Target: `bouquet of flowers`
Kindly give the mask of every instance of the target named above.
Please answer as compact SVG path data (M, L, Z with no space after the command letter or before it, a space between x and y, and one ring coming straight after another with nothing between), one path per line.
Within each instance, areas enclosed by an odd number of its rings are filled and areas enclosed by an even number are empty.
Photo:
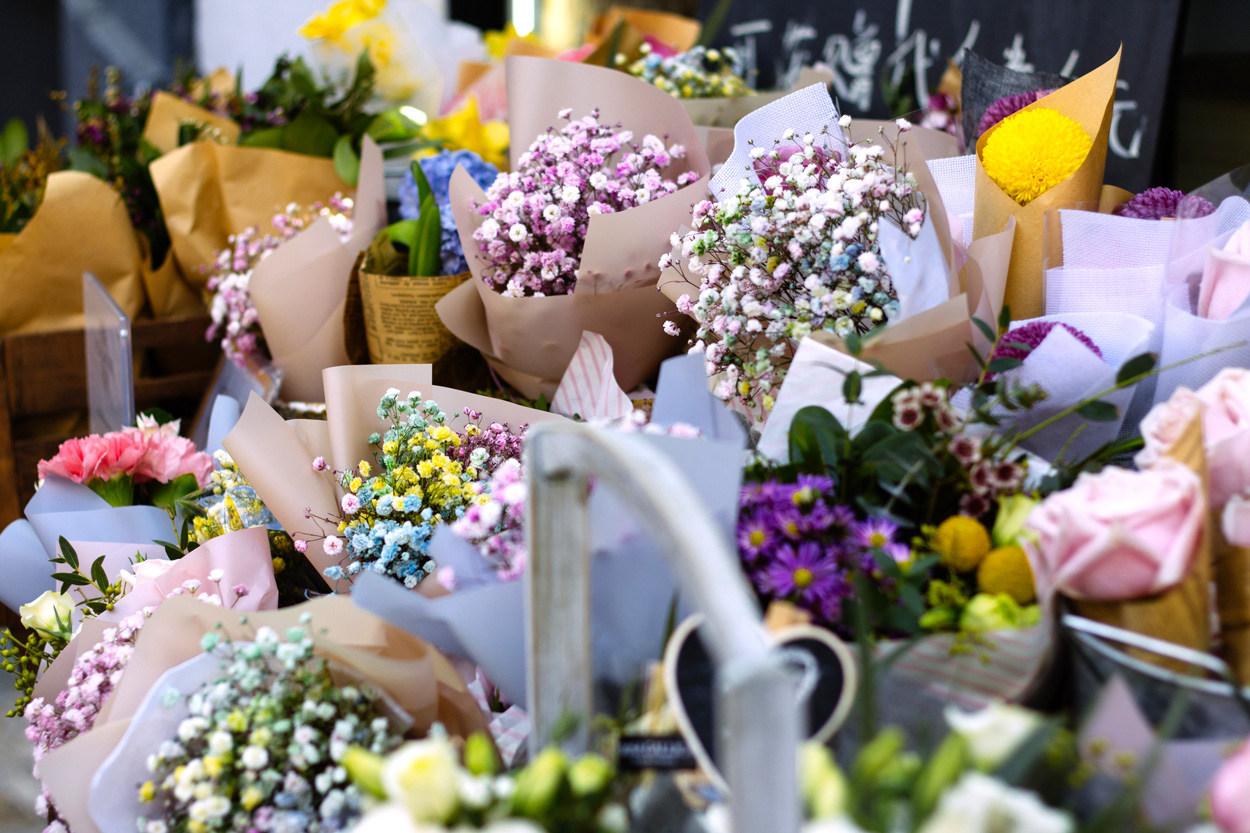
M140 830L208 831L289 830L314 832L347 830L362 813L362 793L340 767L350 746L360 746L380 755L399 746L404 726L388 716L382 697L366 683L348 684L313 649L314 636L305 629L293 628L280 635L269 627L260 627L251 643L222 642L217 633L206 633L201 646L222 664L220 673L186 695L185 716L178 725L176 735L163 738L147 761L148 779L138 788L139 800L149 807L138 821Z
M495 369L529 399L553 394L586 329L603 335L613 347L617 380L629 390L651 375L673 345L661 336L640 338L637 322L672 306L653 290L667 233L687 215L698 185L692 184L709 170L705 153L679 103L661 91L610 69L534 58L511 57L508 66L513 173L501 174L487 195L465 174L457 173L450 184L452 208L474 280L452 291L435 308L452 334L481 351ZM549 121L559 114L569 123L557 132Z
M29 137L24 123L17 117L6 122L0 135L3 139L3 149L0 153L0 235L15 234L23 229L42 202L48 176L61 168L61 156L64 140L54 140L41 122L38 141L34 148L29 147Z
M914 177L883 162L884 148L881 144L842 146L840 136L797 134L793 128L752 150L753 176L743 179L733 194L695 204L691 230L674 237L680 248L679 256L664 256L662 268L672 267L682 280L672 292L690 289L677 297L677 308L700 324L690 351L706 355L709 376L720 375L716 394L756 414L768 414L797 340L823 328L842 338L888 324L899 316L898 296L881 253L877 232L889 222L916 238L926 213ZM671 320L664 329L674 336L681 331Z
M159 425L151 416L139 415L137 426L116 432L71 439L63 443L54 457L38 462L39 478L55 475L86 486L115 507L148 504L163 507L173 517L177 499L206 485L214 466L212 458L196 449L192 442L178 435L179 421Z
M250 291L250 281L254 268L283 243L303 231L320 217L326 217L334 231L344 242L351 236L353 200L336 193L327 204L317 202L306 208L292 204L271 219L274 233L261 236L257 228L251 227L229 237L227 247L218 252L211 265L201 265L200 271L209 275L205 289L212 294L209 309L213 322L205 336L208 341L219 340L227 357L240 367L246 367L249 361L267 362L270 358Z
M428 542L434 526L458 519L476 499L481 484L503 461L519 459L524 425L513 435L505 424L495 424L485 431L477 423L470 423L462 433L447 425L447 416L433 400L423 401L415 390L401 401L398 389L389 389L377 407L378 418L391 423L384 434L374 433L369 440L376 448L374 464L361 460L354 469L335 473L342 491L338 528L343 538L330 534L320 544L327 557L343 557L324 571L331 581L354 577L365 568L392 577L411 589L429 574ZM315 470L329 469L323 457L312 463ZM296 550L306 551L309 541L297 537ZM481 419L480 413L467 410L467 415Z
M645 42L642 47L642 56L625 67L626 71L680 99L703 98L734 98L751 95L753 91L748 88L744 78L746 70L744 57L736 48L710 49L701 45L682 53L665 54L666 50L657 49ZM618 63L624 58L618 55Z
M557 133L550 129L534 140L510 173L501 175L487 191L485 203L472 202L477 214L487 218L473 233L478 256L485 264L481 277L491 289L508 298L573 294L590 216L619 213L673 193L699 178L694 170L678 174L675 182L662 177L672 163L686 156L682 145L666 146L661 138L647 133L639 144L632 141L633 132L600 123L598 108L575 120L571 108L564 108L557 115L568 124Z

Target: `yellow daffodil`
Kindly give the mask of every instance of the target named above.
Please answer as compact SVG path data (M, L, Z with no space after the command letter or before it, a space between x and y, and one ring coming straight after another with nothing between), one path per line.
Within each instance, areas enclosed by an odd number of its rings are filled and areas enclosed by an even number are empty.
M334 42L340 42L348 29L376 17L385 8L385 0L341 0L331 5L325 12L311 18L298 32L304 37L311 39L322 39Z
M531 33L524 36L520 36L514 25L510 21L504 29L484 32L483 39L492 59L501 60L507 54L509 45L514 41L521 41L536 45L541 45L541 41Z
M1009 196L1021 205L1026 205L1075 173L1087 157L1093 141L1080 124L1056 110L1048 108L1036 108L1018 112L1003 120L989 135L982 150L982 161L986 174Z
M452 113L429 122L424 129L423 137L432 141L443 141L447 150L467 149L475 152L486 161L502 169L506 169L508 165L507 151L509 143L508 125L502 121L490 121L483 123L480 118L476 99L470 96L462 106Z

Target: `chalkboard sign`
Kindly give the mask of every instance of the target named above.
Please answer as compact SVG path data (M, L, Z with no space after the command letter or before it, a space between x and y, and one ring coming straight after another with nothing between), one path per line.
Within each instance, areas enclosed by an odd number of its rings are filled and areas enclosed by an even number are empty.
M1124 47L1111 128L1106 181L1136 192L1149 186L1158 137L1183 0L860 0L735 0L718 35L719 45L733 45L744 51L760 89L788 87L802 67L821 61L834 71L833 92L843 110L851 114L887 118L886 87L922 106L930 89L935 88L950 59L958 60L965 47L1013 69L1056 73L1072 78L1083 74L1109 60L1122 43ZM701 0L701 16L705 18L717 0Z

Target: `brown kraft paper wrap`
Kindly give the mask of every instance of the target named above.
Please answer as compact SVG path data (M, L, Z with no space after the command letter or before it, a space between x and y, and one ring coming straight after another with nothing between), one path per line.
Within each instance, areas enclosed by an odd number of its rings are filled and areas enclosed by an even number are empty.
M150 143L163 155L179 148L179 136L181 125L187 122L210 129L212 133L204 138L208 141L230 145L237 144L242 129L230 119L195 105L165 91L157 91L153 96L151 107L142 137Z
M1154 597L1124 602L1099 602L1083 600L1069 600L1078 615L1120 628L1203 652L1210 650L1212 557L1215 527L1211 513L1207 511L1198 548L1188 575L1179 585ZM1199 475L1202 483L1203 500L1208 500L1206 461L1203 440L1201 415L1197 415L1166 456L1183 464ZM1149 651L1127 648L1129 653L1138 658L1180 673L1193 673L1195 669L1187 663L1171 660Z
M463 170L456 170L450 184L451 204L473 278L449 293L436 307L441 320L456 337L480 350L495 369L527 397L552 396L579 344L583 330L602 334L613 348L616 379L624 390L632 389L652 375L662 360L678 349L678 342L664 333L657 315L674 311L673 303L656 290L659 257L669 249L668 236L689 221L691 206L705 195L710 167L703 144L678 101L658 89L616 70L537 58L510 57L507 66L513 168L532 140L556 123L558 110L569 106L577 118L599 107L603 123L620 122L638 137L650 132L687 147L687 159L676 161L664 175L670 179L693 169L704 178L663 198L620 213L591 217L573 295L510 299L492 291L480 277L485 267L472 236L483 220L471 207L472 200L483 201L486 195Z
M1004 192L986 174L981 159L986 140L997 130L997 125L979 138L976 145L974 241L1002 231L1012 216L1017 224L1005 297L1015 321L1044 315L1043 237L1045 213L1049 210L1100 200L1120 52L1116 55L1104 65L1028 106L1024 110L1047 108L1054 109L1078 122L1093 140L1088 155L1074 174L1023 207Z
M354 606L348 597L326 597L284 610L247 613L245 624L238 613L184 597L171 598L159 607L142 630L122 679L99 713L94 728L45 756L40 770L58 810L75 833L97 833L87 806L92 779L121 739L148 691L164 672L200 654L200 637L221 627L223 636L235 641L251 641L260 627L267 626L280 633L291 627L304 627L314 635L316 654L358 675L391 698L415 721L409 734L422 737L435 721L442 723L451 735L462 737L488 729L479 707L448 660L433 647ZM311 623L304 625L298 620L304 612L312 615Z
M733 97L679 98L693 124L699 127L731 128L744 116L793 92L816 83L827 84L833 81L832 74L805 66L800 72L796 81L788 91L776 91Z
M149 166L172 243L172 254L186 279L198 290L202 290L208 279L199 267L211 264L217 251L226 246L228 237L252 226L265 232L272 227L272 218L292 203L306 206L351 189L335 174L333 161L274 149L231 146L199 141L164 154Z
M1224 658L1238 680L1243 686L1250 685L1250 547L1233 545L1226 539L1217 518L1213 518L1215 545L1213 569L1216 587L1216 603Z
M9 236L9 244L0 248L0 285L3 289L3 301L0 305L0 335L83 328L82 284L84 271L94 273L121 308L133 320L144 309L145 242L133 227L121 198L106 183L86 173L67 171L49 175L43 202L21 233Z
M368 271L358 260L357 279L359 283L369 358L374 364L432 363L442 357L455 343L455 339L435 312L435 304L472 275L467 272L455 275L426 277L386 275Z

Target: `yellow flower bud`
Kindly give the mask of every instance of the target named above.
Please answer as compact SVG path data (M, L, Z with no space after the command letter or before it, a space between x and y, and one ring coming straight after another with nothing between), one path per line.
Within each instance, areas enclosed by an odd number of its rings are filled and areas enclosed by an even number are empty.
M990 537L985 527L973 518L957 515L947 519L938 527L931 540L933 551L941 556L943 565L956 572L969 572L976 569L990 549Z

